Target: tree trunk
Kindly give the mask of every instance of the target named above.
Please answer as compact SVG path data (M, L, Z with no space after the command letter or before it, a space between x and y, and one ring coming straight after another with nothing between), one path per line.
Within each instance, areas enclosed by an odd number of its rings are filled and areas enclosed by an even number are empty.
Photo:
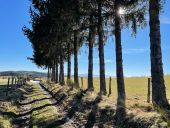
M47 75L48 81L50 78L50 72L49 69L50 70L48 65L48 71Z
M120 123L125 116L126 112L125 111L125 86L124 82L123 65L122 54L121 37L121 21L120 14L118 12L119 9L118 0L117 0L115 4L115 11L116 9L115 18L115 40L116 56L116 68L117 84L117 90L118 94L117 101L117 107L116 111L117 123Z
M68 57L66 58L68 59L67 62L68 60L67 65L68 63L67 72L67 81L69 81L71 77L71 62L70 49L70 43L68 43L67 50Z
M92 90L94 90L93 83L93 45L95 42L95 28L93 20L94 20L92 15L91 17L90 15L90 22L91 26L90 24L89 35L89 50L88 63L89 61L88 66L88 90L94 91Z
M54 83L55 79L55 62L53 62L52 67L52 80Z
M104 39L103 41L104 36L103 25L102 10L102 5L101 0L99 0L98 3L98 34L99 38L98 36L99 40L99 58L100 74L100 94L102 94L106 95L106 89L105 74L105 69L104 54Z
M150 0L149 6L150 24L150 46L151 54L150 52L151 60L151 67L152 85L152 100L154 105L157 105L161 107L165 107L169 106L168 101L166 95L166 90L164 82L164 76L163 69L162 58L161 41L160 28L159 11L159 0Z
M59 63L60 61L59 66L60 64L59 71L59 82L61 85L62 81L62 70L61 72L62 68L61 70L62 66L60 65L62 65L61 60L60 58L60 60Z
M51 67L49 69L49 80L51 81L52 76Z
M110 76L109 81L109 91L108 98L110 96L112 92L110 91L112 91L111 88L111 84L112 78Z
M77 87L79 87L78 74L78 46L77 48L78 41L78 36L77 38L78 34L78 33L76 30L74 33L74 81Z
M150 103L150 83L151 79L149 77L148 79L148 91L147 98L147 102Z
M60 70L59 81L61 85L64 85L64 68L63 55L60 55Z
M56 61L56 69L55 67L56 71L55 74L56 72L55 79L56 83L58 83L58 61Z

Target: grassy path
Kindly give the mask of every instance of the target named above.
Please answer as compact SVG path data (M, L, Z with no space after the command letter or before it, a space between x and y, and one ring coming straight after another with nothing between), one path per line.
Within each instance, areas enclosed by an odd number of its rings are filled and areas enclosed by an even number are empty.
M17 109L18 116L13 120L14 126L12 127L17 128L29 128L30 125L31 113L28 112L30 112L31 108L31 104L26 104L32 100L32 99L33 98L29 97L29 93L33 92L32 91L32 86L25 86L24 84L24 87L25 93L22 94L20 98L20 101L18 101L19 105L18 110ZM24 113L28 113L29 114L26 114Z
M25 91L24 92L20 99L18 108L17 113L13 121L13 127L16 128L41 128L46 126L51 123L54 119L57 119L59 114L58 113L56 106L55 108L56 102L46 91L45 91L37 84L33 84L29 83L28 85L25 85L21 88Z
M73 95L75 94L74 99L71 98L74 98L69 95L72 95L71 91L68 87L65 91L61 91L58 87L52 89L51 91L47 89L44 85L41 85L42 91L48 95L49 96L54 97L50 99L55 105L56 109L57 109L59 114L59 118L52 121L51 122L50 124L45 126L45 128L51 128L66 127L73 128L82 127L80 126L81 124L76 120L72 119L75 114L75 113L78 109L79 104L84 92L83 91L79 91L81 92L77 94L75 93L73 93ZM65 94L66 91L69 94ZM70 102L70 104L66 104L69 103ZM72 100L74 101L70 101L71 100Z
M31 114L31 127L36 128L38 128L43 127L47 125L53 120L58 118L58 114L59 115L57 110L55 106L56 103L52 97L46 92L37 84L35 84L31 87L33 87L33 90L30 96L31 96L32 100L31 109L32 109Z

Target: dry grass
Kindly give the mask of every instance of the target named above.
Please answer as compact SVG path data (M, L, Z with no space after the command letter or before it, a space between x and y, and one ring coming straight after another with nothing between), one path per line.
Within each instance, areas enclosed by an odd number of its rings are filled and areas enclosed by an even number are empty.
M8 77L6 76L1 76L0 79L0 85L6 85L8 81Z
M146 77L133 77L131 78L125 78L126 94L126 104L127 108L126 109L128 115L134 115L131 119L135 121L141 119L147 121L154 120L156 124L158 123L162 123L166 124L162 119L160 114L157 113L152 107L152 105L146 102L147 98L147 88L148 78ZM116 83L116 79L112 77L112 85L111 83L112 89L112 93L110 97L104 96L102 97L102 101L98 104L98 108L101 110L106 108L110 108L115 109L116 107L117 88ZM58 118L57 115L58 115L56 111L54 111L53 107L46 107L48 108L41 111L36 111L32 113L34 126L35 126L35 128L37 123L44 118L45 123L49 119L45 118L51 116L51 120L55 119L53 118ZM67 95L68 98L63 102L63 107L68 105L72 100L78 91L78 90L75 89L71 91L67 94L68 89L69 90L68 86L63 86L63 87L56 84L50 84L52 85L47 84L47 86L51 91L56 92L60 90ZM82 100L85 101L94 101L99 91L99 80L98 78L94 78L94 92L89 92L84 96ZM165 76L165 80L167 92L167 96L169 100L170 98L170 76ZM83 78L83 87L81 84L81 79L79 79L81 88L86 89L87 87L87 78ZM7 79L2 79L4 78L0 77L0 86L5 85L3 84L7 83ZM49 102L45 100L44 102L39 102L33 106L31 107L36 107L40 105L40 106ZM0 120L3 121L3 125L5 122L10 125L11 124L5 121L10 121L5 117L0 116ZM37 96L39 97L31 97L34 99L41 98L45 97L42 95ZM106 79L107 90L108 90L109 80L110 79ZM35 90L40 91L36 86ZM54 115L51 113L55 113L56 116L52 116ZM11 107L8 109L12 109L12 105ZM81 113L77 113L81 115L83 114ZM1 90L3 88L0 88L0 92ZM86 116L88 115L84 115L82 116Z
M143 102L146 102L147 98L147 91L148 77L128 77L130 78L125 78L125 84L126 96L128 100L133 100L137 99ZM112 83L111 85L112 89L112 93L111 97L115 99L116 99L117 95L117 89L116 78L112 78ZM170 99L170 76L168 75L166 76L165 77L165 81L167 94L167 98ZM94 78L94 90L97 94L99 91L99 78ZM83 89L86 89L87 87L87 78L83 78ZM109 85L109 78L106 78L106 83L107 91L108 93ZM79 79L80 86L82 87L81 83L81 79Z
M17 107L16 102L19 98L21 94L21 90L17 89L18 90L13 90L11 94L10 91L8 96L7 98L6 93L7 85L8 77L0 77L0 111L10 112L15 113L17 112ZM11 128L12 126L11 122L12 118L9 114L8 116L6 115L1 115L0 113L0 128L2 127L3 128Z
M161 115L157 112L156 112L152 106L152 104L150 104L143 100L142 102L141 99L131 98L133 99L127 99L126 102L126 106L127 118L132 122L137 122L141 123L145 122L146 123L150 123L156 126L157 125L165 125L167 128L167 123L163 120ZM116 100L112 95L111 97L103 96L102 95L102 100L98 103L97 104L97 110L98 108L96 115L96 124L93 124L97 126L98 126L100 122L100 119L98 119L98 116L100 116L100 112L107 109L108 110L115 111L116 107ZM87 119L88 115L90 112L90 110L86 108L84 108L83 104L81 105L80 103L79 109L80 107L80 111L76 112L75 115L76 118L81 119L80 121L80 123L82 119L82 123L83 122ZM83 103L88 102L93 102L96 98L98 95L97 91L93 92L88 92L83 96L82 101ZM61 89L62 89L63 92L66 93L68 89L68 86L60 86L55 84L51 84L51 85L46 84L46 88L47 86L49 90L54 90L52 91L56 92ZM70 91L69 93L66 100L64 100L63 105L66 106L72 101L77 92L75 89L72 93ZM113 116L115 114L113 113L109 113ZM81 113L81 109L84 109L83 113L82 111ZM93 106L89 108L93 109ZM68 126L71 124L67 125L67 124L64 126ZM108 124L108 128L110 125L111 124ZM103 118L105 121L105 116ZM110 122L105 122L106 124ZM110 116L108 117L107 115L108 119Z
M125 78L126 99L126 109L128 114L132 114L135 115L134 120L141 118L145 120L152 119L152 118L156 119L157 118L161 118L161 115L154 111L154 110L151 103L147 103L147 91L148 77L128 77L130 78ZM111 85L112 89L112 93L109 98L107 96L103 96L103 100L98 105L100 109L107 107L116 107L117 91L117 89L116 78L112 78L112 83ZM90 100L94 100L94 99L99 91L99 78L94 78L94 93L88 92L88 94L85 98L90 101ZM167 94L167 98L170 99L170 75L166 75L168 76L165 76L165 82ZM81 78L79 78L80 87L84 89L88 88L87 87L87 78L83 78L83 87L82 85ZM109 78L106 78L106 82L107 90L108 92L109 86Z

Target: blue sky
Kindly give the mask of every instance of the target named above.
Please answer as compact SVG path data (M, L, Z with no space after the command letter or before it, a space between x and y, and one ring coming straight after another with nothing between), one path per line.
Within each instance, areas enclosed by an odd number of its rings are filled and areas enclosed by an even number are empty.
M41 71L45 72L46 71L39 68L26 58L32 56L32 49L31 45L27 39L22 32L22 28L24 25L29 26L30 17L29 16L29 7L30 3L29 0L1 0L0 3L1 7L0 8L0 71L15 70L28 70ZM149 55L150 57L149 48L149 30L148 26L144 29L139 29L136 38L131 37L131 30L123 30L122 36L123 58L124 72L125 76L137 76L150 75L150 60ZM161 14L161 26L162 46L163 54L164 74L170 74L170 15L170 0L167 0L166 4L164 7L164 13ZM105 59L106 75L110 75L115 76L115 47L114 38L110 37L107 41L105 48ZM87 74L88 64L88 50L87 46L83 46L79 54L79 74ZM94 74L97 75L99 74L99 69L98 50L96 47L94 50ZM73 57L72 59L72 70L73 68ZM65 73L66 71L66 63L65 65Z

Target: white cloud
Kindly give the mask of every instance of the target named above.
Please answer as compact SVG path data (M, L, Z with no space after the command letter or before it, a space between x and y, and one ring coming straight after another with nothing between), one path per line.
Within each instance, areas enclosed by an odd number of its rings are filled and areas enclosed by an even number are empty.
M148 52L147 51L146 49L126 49L122 51L124 52L122 53L127 54L136 54Z
M99 64L99 58L94 58L93 62L94 60L94 64ZM105 59L105 63L113 63L114 61L110 59Z
M105 63L113 63L113 60L109 59L107 59L106 58Z

